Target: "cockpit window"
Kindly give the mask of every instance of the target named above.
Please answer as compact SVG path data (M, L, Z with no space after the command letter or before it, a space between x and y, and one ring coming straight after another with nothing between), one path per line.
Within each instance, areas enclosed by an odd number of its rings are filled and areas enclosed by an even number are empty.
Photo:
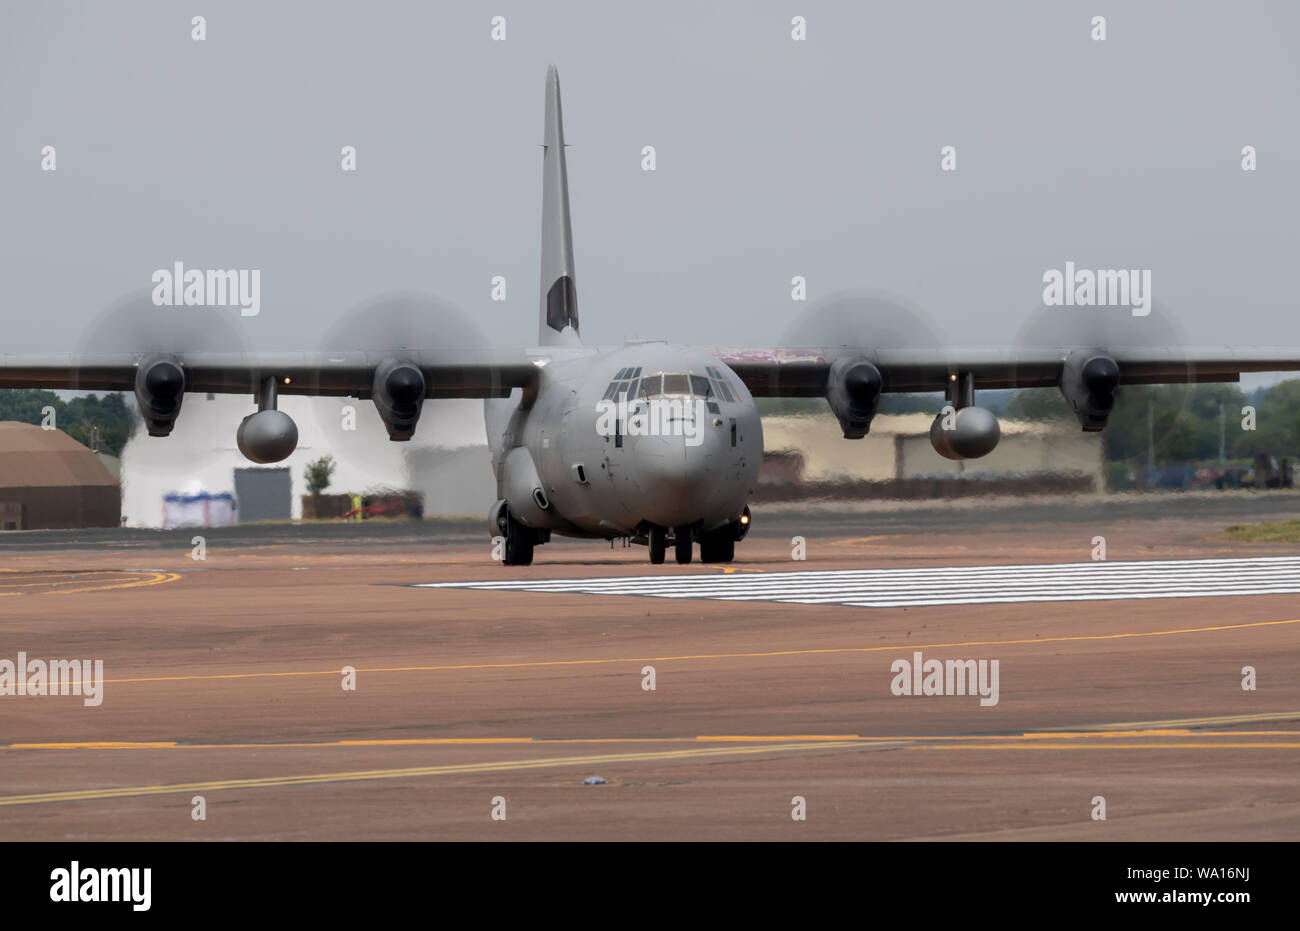
M701 375L681 373L654 373L639 380L639 390L635 396L644 399L666 396L673 397L693 397L705 400L711 413L718 413L717 400L721 398L734 403L735 397L726 381L719 376L709 377ZM715 370L709 368L711 375Z
M655 374L646 377L641 380L638 396L643 398L647 398L657 396L662 393L662 374Z
M662 393L666 396L689 396L691 392L689 376L685 374L669 374L665 373L663 377L664 383Z
M603 400L616 400L622 393L631 397L635 395L637 388L637 379L641 372L641 367L627 367L619 370L603 395Z
M716 388L716 393L728 402L733 402L737 399L733 393L729 382L717 368L710 366L705 369L711 378Z

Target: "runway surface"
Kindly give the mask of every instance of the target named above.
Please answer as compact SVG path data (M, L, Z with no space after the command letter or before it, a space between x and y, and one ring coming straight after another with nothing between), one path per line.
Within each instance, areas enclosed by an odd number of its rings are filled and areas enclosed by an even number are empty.
M241 529L208 534L206 560L191 559L192 534L0 534L0 658L103 659L103 704L91 707L76 695L0 695L0 840L131 839L1295 839L1300 836L1300 553L1294 545L1226 543L1214 538L1229 523L1300 514L1298 494L1059 503L951 509L941 523L933 506L880 510L761 510L733 565L648 566L645 550L567 541L540 548L531 568L493 565L486 534L453 524ZM998 661L998 702L988 706L976 694L894 695L895 662L922 659ZM1043 600L1049 593L1116 596L1103 600ZM1108 560L1091 562L1094 536L1106 536ZM791 560L794 534L806 537L806 561ZM344 690L344 666L354 669L356 691ZM800 798L807 820L791 819Z

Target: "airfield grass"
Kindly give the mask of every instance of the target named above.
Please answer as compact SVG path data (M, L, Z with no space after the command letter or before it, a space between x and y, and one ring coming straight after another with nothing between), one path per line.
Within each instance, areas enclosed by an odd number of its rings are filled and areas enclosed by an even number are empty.
M1246 542L1275 542L1300 543L1300 520L1289 520L1287 521L1264 522L1256 524L1241 524L1229 526L1221 535L1221 539Z

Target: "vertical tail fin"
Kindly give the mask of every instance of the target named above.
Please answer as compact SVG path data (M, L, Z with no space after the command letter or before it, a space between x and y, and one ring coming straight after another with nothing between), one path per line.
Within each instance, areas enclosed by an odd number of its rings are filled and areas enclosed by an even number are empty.
M563 131L558 72L553 65L548 67L546 88L543 173L542 246L541 253L541 316L539 338L541 345L579 344L579 326Z

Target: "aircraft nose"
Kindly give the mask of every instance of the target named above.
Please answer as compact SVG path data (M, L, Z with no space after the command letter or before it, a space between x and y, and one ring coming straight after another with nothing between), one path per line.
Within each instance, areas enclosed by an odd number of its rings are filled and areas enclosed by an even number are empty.
M638 482L647 506L646 519L662 526L675 526L692 523L701 517L710 499L718 491L712 487L710 467L710 441L691 446L681 437L642 437L637 449L637 464Z
M650 442L640 444L637 457L641 482L651 485L656 489L680 495L689 495L706 479L708 472L708 458L703 452L703 445L693 447L685 444L681 439L663 438L650 438Z

